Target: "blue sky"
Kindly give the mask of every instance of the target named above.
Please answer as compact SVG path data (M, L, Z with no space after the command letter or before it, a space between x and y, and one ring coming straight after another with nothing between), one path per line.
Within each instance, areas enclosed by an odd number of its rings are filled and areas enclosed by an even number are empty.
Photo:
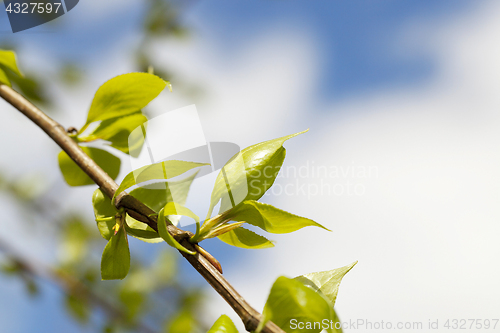
M214 7L214 2L200 2L189 17L188 22L193 24L201 33L209 36L217 43L222 44L228 53L236 52L248 39L284 24L297 26L299 30L304 28L321 47L320 61L322 68L322 74L320 78L320 96L326 98L330 95L343 96L366 92L385 86L415 84L430 77L434 70L431 54L398 54L398 45L401 41L400 31L410 22L439 19L448 17L470 8L474 4L469 1L397 1L317 1L305 3L300 1L285 2L281 1L255 1L249 2L237 1Z
M194 34L224 49L228 56L239 51L243 45L256 36L281 27L286 29L292 26L305 31L321 48L318 61L323 69L318 84L318 97L327 99L331 95L341 98L372 91L382 87L416 84L431 77L435 67L431 55L418 52L401 52L401 32L409 23L445 19L478 5L478 1L415 1L392 1L318 1L306 3L302 1L285 2L279 1L235 1L227 4L217 1L195 1L188 5L183 20L189 26L194 28ZM57 60L75 59L87 63L98 62L109 47L139 32L144 6L139 2L126 1L122 8L105 7L109 14L98 12L95 19L89 13L96 4L89 1L83 1L77 6L86 8L85 15L76 10L50 25L43 25L14 35L10 33L6 13L1 11L0 40L34 44L49 51Z
M310 217L335 231L316 242L315 231L306 231L285 237L279 236L276 249L258 253L249 265L237 266L245 258L252 258L248 251L226 247L218 242L207 243L206 248L223 261L229 278L259 309L272 282L279 274L296 275L304 273L298 266L311 271L339 267L359 259L360 263L343 284L338 303L343 319L367 317L427 320L431 316L463 316L467 306L454 308L453 296L461 286L472 286L480 278L483 285L459 291L461 296L482 307L470 311L478 318L500 307L485 290L499 274L494 264L486 268L486 259L497 260L498 250L489 239L496 233L498 210L491 208L497 195L492 189L499 182L494 170L498 154L496 87L498 83L488 73L498 73L495 63L496 51L488 48L497 41L495 14L500 12L493 2L479 1L387 1L197 1L189 5L183 21L193 29L192 39L182 43L166 43L158 48L157 58L179 68L180 75L199 80L215 98L203 103L173 94L166 97L168 109L195 103L204 115L208 140L233 141L243 146L312 127L310 133L287 143L287 165L298 166L312 160L318 165L376 165L381 175L378 179L356 180L367 188L367 195L359 198L319 196L315 197L273 197L264 199L282 208ZM52 62L75 58L85 64L94 86L112 74L129 70L128 52L138 46L140 19L144 9L141 1L111 1L105 7L98 1L83 0L74 10L50 25L11 35L3 11L0 15L0 41L19 42L20 50L33 51L31 55L21 54L21 60L32 61L52 67ZM58 292L46 285L47 296L42 301L44 309L25 331L32 331L44 316L47 330L65 315L57 304ZM85 109L96 87L84 86L84 93L62 103L74 112ZM36 311L36 304L23 297L9 313ZM20 289L13 281L2 279L0 294L5 295L8 288ZM73 124L80 118L74 115L60 115L65 122ZM307 250L313 247L321 249L325 255L312 257ZM149 251L147 244L135 242L137 252ZM187 279L202 283L202 279L187 273ZM235 126L237 131L221 131L224 125ZM89 195L83 190L75 192L75 196ZM38 167L50 169L43 160ZM1 132L9 133L9 127L0 127ZM261 124L258 117L266 117L267 122ZM186 263L185 272L193 272ZM277 181L284 186L288 179ZM260 281L250 280L255 274ZM290 264L299 259L300 265Z

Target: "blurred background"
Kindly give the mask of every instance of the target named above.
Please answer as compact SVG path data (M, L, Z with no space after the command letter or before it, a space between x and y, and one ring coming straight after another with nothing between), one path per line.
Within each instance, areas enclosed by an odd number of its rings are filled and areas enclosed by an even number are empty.
M358 260L359 264L343 280L335 308L343 322L422 323L422 329L409 328L401 331L431 331L427 323L438 321L441 332L447 319L499 319L500 307L500 204L500 61L500 3L496 1L425 0L389 1L182 1L82 0L71 12L47 24L13 35L5 11L0 11L0 49L14 49L26 78L15 83L18 90L66 127L83 125L94 93L101 84L115 75L154 67L155 73L172 82L173 93L165 91L145 110L151 117L195 103L208 141L232 141L242 147L310 128L310 132L286 142L287 156L280 178L262 200L298 215L309 217L331 229L331 233L309 227L289 235L272 235L276 248L250 251L232 247L214 239L202 243L222 264L227 278L258 311L262 309L273 281L280 275L291 277L315 271L330 270ZM230 315L243 332L240 320L196 272L164 244L146 244L131 238L132 272L123 282L100 282L99 260L106 242L97 234L90 199L95 186L70 188L64 181L57 166L58 147L25 117L0 100L0 207L2 214L0 221L0 323L4 332L92 331L205 332L222 313ZM188 200L187 206L200 213L208 204L212 184L206 182ZM350 327L344 332L372 332L367 326ZM124 163L118 180L131 170ZM481 329L466 327L469 332L485 332Z

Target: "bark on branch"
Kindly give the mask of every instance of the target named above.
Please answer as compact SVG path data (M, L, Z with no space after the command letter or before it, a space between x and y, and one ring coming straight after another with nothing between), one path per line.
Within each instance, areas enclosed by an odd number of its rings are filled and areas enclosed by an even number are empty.
M10 87L0 83L0 96L18 110L30 119L39 127L50 136L100 188L108 197L112 198L119 185L87 155L81 149L74 140L70 138L64 127L49 117L21 95ZM261 318L261 314L249 305L245 300L212 264L210 260L204 257L187 239L190 233L182 230L170 224L168 230L182 245L191 250L196 251L196 255L191 255L181 252L184 257L194 267L234 310L241 319L249 332L256 329ZM138 200L124 192L116 200L117 207L123 207L133 217L147 224L157 231L157 222L155 212ZM284 331L272 322L268 322L262 332L267 333L284 333Z

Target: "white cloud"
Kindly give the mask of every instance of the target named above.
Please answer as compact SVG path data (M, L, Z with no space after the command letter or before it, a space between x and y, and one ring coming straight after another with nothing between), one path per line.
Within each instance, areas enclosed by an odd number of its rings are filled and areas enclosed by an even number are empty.
M381 91L361 99L326 106L317 112L306 113L318 69L314 67L315 45L310 45L307 38L293 38L281 32L250 43L247 52L234 59L227 59L203 44L173 53L174 48L164 48L164 56L183 73L202 79L214 97L197 108L210 110L205 119L215 139L231 140L244 145L311 126L311 132L286 144L290 151L285 165L300 166L310 162L317 166L360 167L375 167L377 172L368 178L356 177L325 179L331 184L359 184L366 191L364 195L317 195L308 199L306 195L279 196L265 199L284 209L310 217L332 229L333 233L311 229L273 238L279 241L276 248L250 254L241 266L225 268L229 279L260 311L272 283L278 275L294 276L311 271L326 270L359 260L359 264L344 280L337 305L339 313L344 320L367 319L373 321L422 321L425 328L429 320L439 319L442 326L447 318L493 318L500 308L498 282L500 275L497 263L500 252L497 237L500 232L499 218L500 158L498 147L500 140L499 86L500 80L500 48L495 42L500 34L500 7L493 2L466 16L422 28L434 36L424 44L417 31L407 31L407 35L434 53L439 71L433 80L419 87ZM216 306L211 305L212 320L223 311L231 315L231 310L215 297ZM302 184L321 184L321 178L301 179ZM280 179L276 185L294 184L295 179ZM413 21L412 29L420 29Z

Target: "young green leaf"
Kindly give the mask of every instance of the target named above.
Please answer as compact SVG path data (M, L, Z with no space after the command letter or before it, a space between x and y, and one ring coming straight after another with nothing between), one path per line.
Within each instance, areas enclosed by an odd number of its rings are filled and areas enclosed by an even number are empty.
M319 333L325 328L327 332L333 333L331 327L310 327L299 329L293 323L329 322L333 317L333 310L328 302L320 295L296 280L287 278L282 276L277 279L273 285L267 301L262 312L262 319L256 331L259 333L268 321L272 321L287 333L304 332L310 332Z
M195 328L196 319L193 313L188 309L181 309L178 313L174 315L172 319L167 326L168 329L164 332L175 333L182 333L193 332L194 326Z
M158 211L162 208L169 202L173 202L184 205L186 201L190 186L197 174L197 171L194 174L179 181L174 181L152 184L137 188L131 191L130 195L134 197L146 205L154 211ZM138 221L127 215L126 220L126 230L129 235L148 243L157 243L163 241L159 234L143 222ZM175 226L180 219L180 216L176 215L172 215L167 217Z
M125 278L128 273L130 266L130 254L127 235L122 223L117 232L110 239L103 252L101 262L101 276L102 280L122 279Z
M220 212L223 212L245 200L257 200L262 197L267 190L272 186L285 158L286 151L283 145L286 140L303 133L308 130L301 132L257 144L246 148L237 154L224 166L216 179L215 185L211 197L211 202L207 218L211 216L214 207L221 200Z
M118 212L115 207L111 203L111 199L104 194L100 188L99 188L94 191L92 197L92 201L94 212L95 217L98 229L101 235L104 239L109 240L114 233L112 229L116 223L115 216Z
M59 166L66 182L71 186L76 186L91 185L95 182L63 151L61 151L58 156ZM120 168L121 162L119 158L103 150L90 147L81 147L83 151L101 167L111 178L115 179L118 175Z
M158 232L161 237L171 246L179 250L192 255L196 255L196 252L187 249L175 240L173 236L169 233L167 228L165 216L168 215L182 215L191 217L197 221L197 225L199 225L199 218L193 213L188 209L178 204L172 202L168 202L163 209L161 209L158 215Z
M98 218L113 216L118 212L116 208L112 205L111 200L108 196L104 194L100 188L99 188L94 191L92 198L92 202L94 210L95 217Z
M250 224L254 225L270 233L289 233L300 229L307 226L316 226L329 231L330 230L312 220L292 214L288 212L279 209L271 205L252 200L248 200L243 202L238 206L233 209L235 210L228 213L233 221L245 221Z
M230 245L242 248L253 249L260 249L272 247L275 245L270 241L264 237L242 227L238 227L238 228L230 231L219 236L218 235L218 239Z
M22 77L23 75L18 68L16 60L16 56L14 52L9 50L0 50L0 83L3 83L9 86L11 85L10 81L7 75L7 69L19 76Z
M202 240L217 237L221 235L229 232L242 226L245 222L246 221L239 221L241 222L237 222L223 225L215 228L209 231L206 235L201 235L203 236L198 239Z
M157 232L150 227L146 224L139 221L127 215L126 218L126 222L125 227L127 234L145 242L150 243L157 243L163 241Z
M168 160L170 161L161 162L142 167L133 171L126 175L114 195L113 200L122 192L128 188L147 181L156 180L164 180L172 178L182 174L194 168L209 165L205 163L185 162L186 161Z
M79 265L89 252L91 236L88 225L83 220L76 216L69 216L61 226L60 233L61 231L61 241L59 246L61 254L60 263L65 266Z
M207 333L238 333L238 331L236 327L230 318L226 315L222 315L222 316L217 319L217 320Z
M78 139L83 142L88 142L100 139L105 140L110 142L110 146L130 155L137 157L141 151L144 141L144 135L140 126L146 123L148 119L143 115L141 111L136 112L128 115L109 119L102 121L98 127L93 132L86 136L78 136ZM135 131L133 131L137 128L141 129Z
M118 76L106 82L97 90L88 113L88 117L85 125L78 133L82 133L90 123L101 120L105 120L134 113L143 108L156 97L166 87L166 82L160 78L154 75L146 73L130 73Z
M133 322L144 309L145 304L147 299L147 293L138 291L133 288L128 288L122 287L119 293L119 298L120 302L123 307L128 320ZM130 281L130 275L129 275L126 281ZM148 283L145 280L144 283Z
M4 84L10 86L11 86L11 83L5 72L3 71L1 67L0 68L0 84Z
M191 175L179 181L172 181L152 184L137 188L129 192L129 194L143 203L154 211L157 212L166 205L167 202L175 202L181 205L185 205L190 187L198 172L198 170ZM172 216L168 219L176 226L181 217L177 216Z
M325 297L330 303L333 308L337 297L339 287L342 279L357 263L357 261L349 265L334 270L311 273L299 276L295 278L297 280L316 291L325 296Z

